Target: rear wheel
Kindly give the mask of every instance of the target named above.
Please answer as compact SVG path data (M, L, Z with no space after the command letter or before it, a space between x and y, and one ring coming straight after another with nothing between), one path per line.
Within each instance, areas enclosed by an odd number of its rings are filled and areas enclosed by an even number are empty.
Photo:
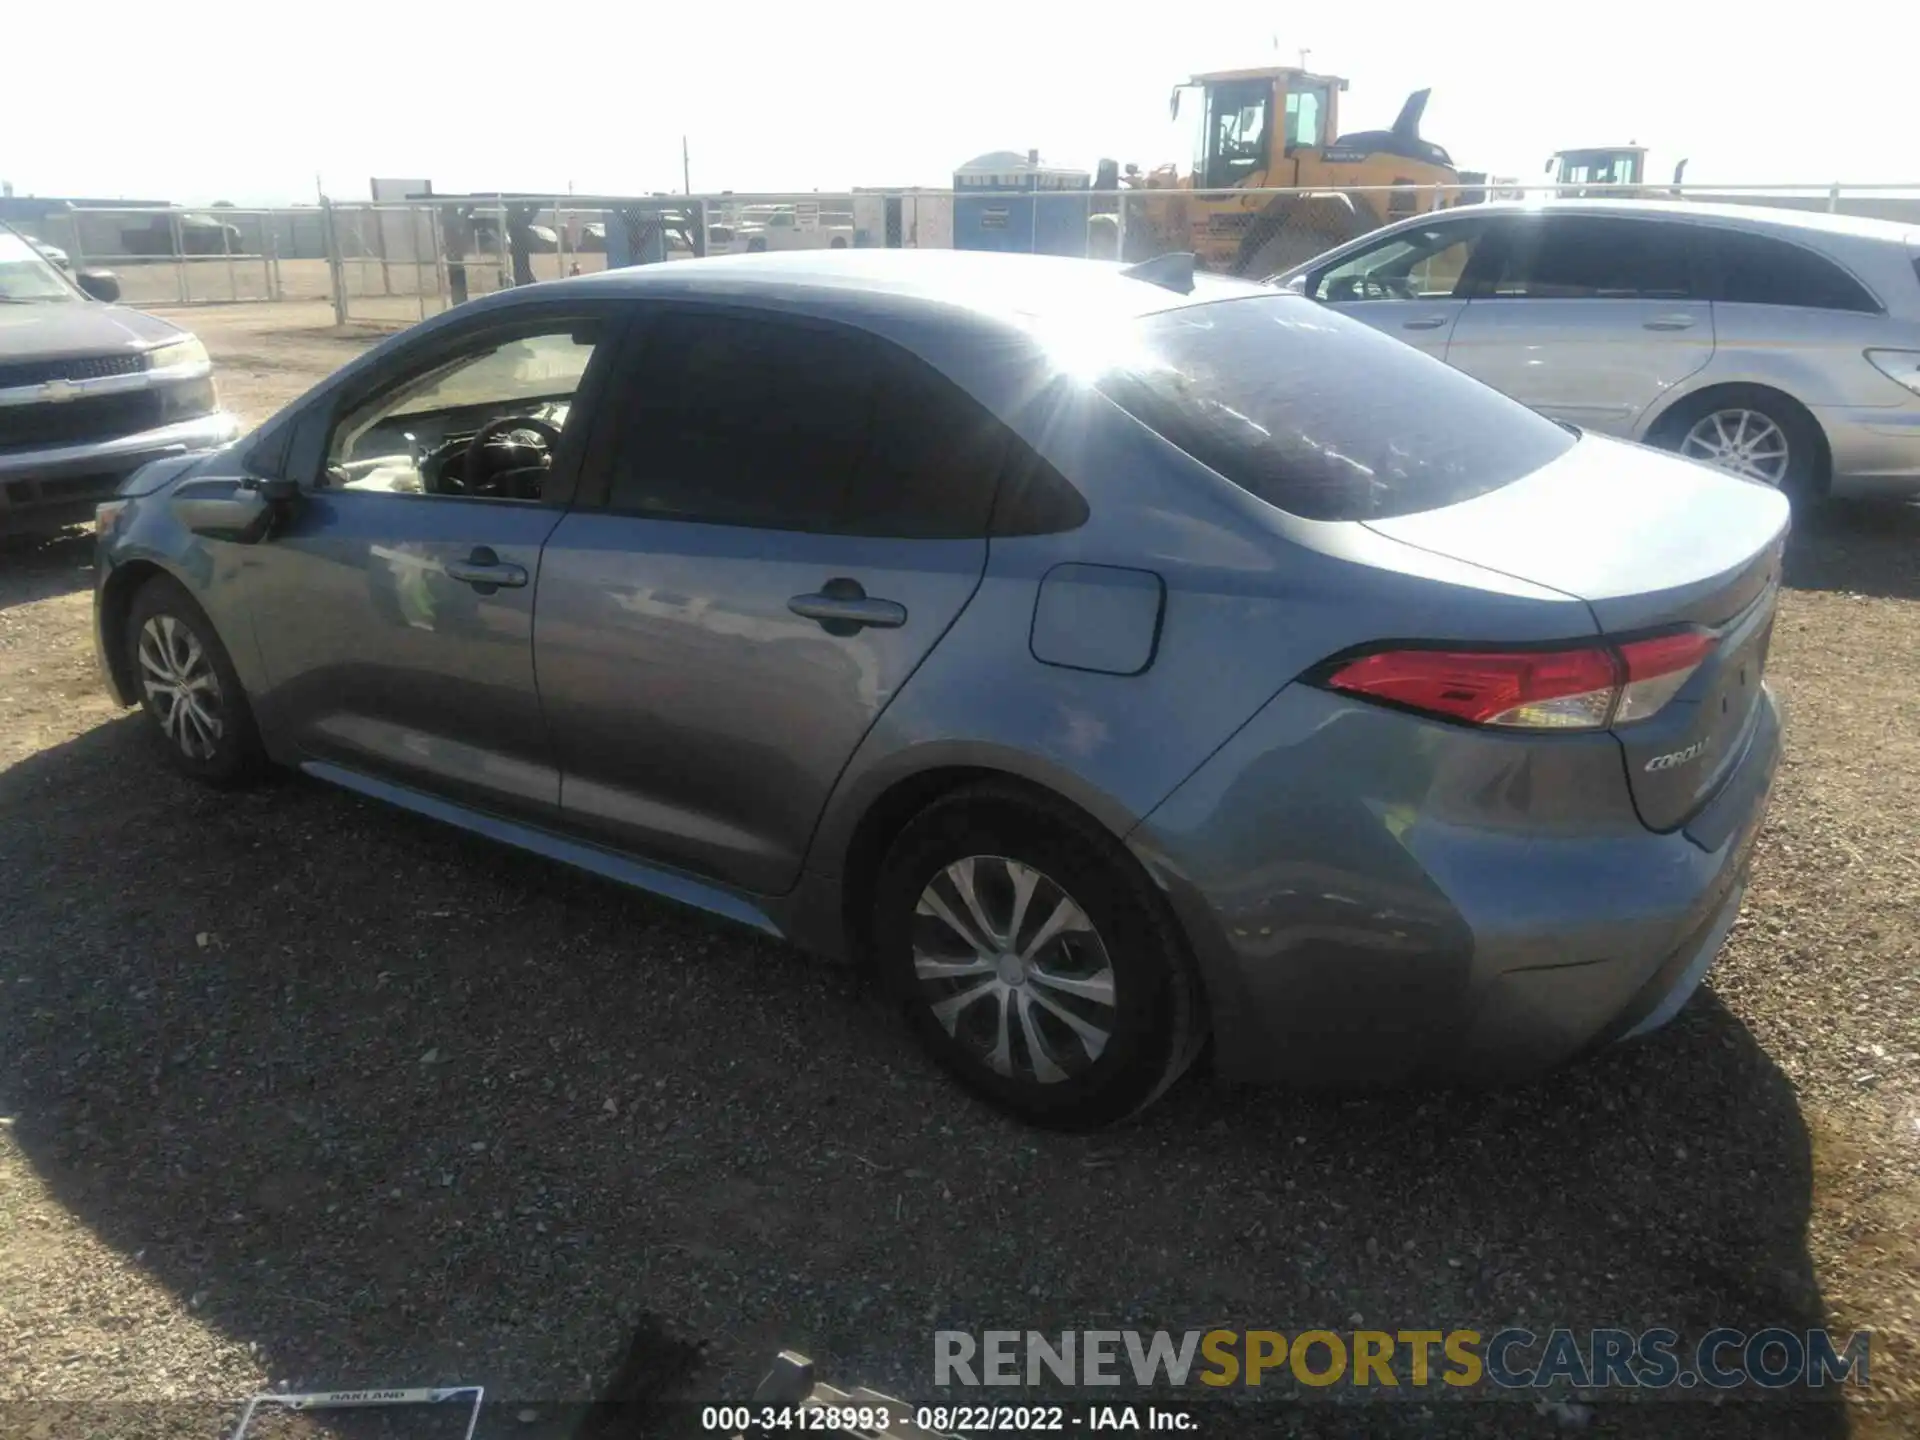
M1059 1128L1086 1128L1122 1118L1156 1099L1191 1064L1204 1038L1204 1009L1179 934L1129 855L1109 835L1074 812L995 785L966 789L937 802L905 829L888 854L877 888L874 921L878 962L934 1058L974 1092L1029 1121Z
M1824 497L1824 446L1816 423L1800 406L1778 393L1758 387L1727 387L1684 403L1658 425L1653 441L1680 454L1783 491L1797 504L1814 503Z
M150 736L174 770L221 788L258 780L266 768L265 755L248 701L229 657L210 621L184 588L171 578L157 577L142 585L131 604L124 643Z

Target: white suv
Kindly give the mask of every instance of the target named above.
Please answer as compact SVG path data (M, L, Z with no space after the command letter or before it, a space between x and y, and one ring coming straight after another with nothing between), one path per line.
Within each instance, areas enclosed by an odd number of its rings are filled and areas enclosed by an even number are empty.
M1281 283L1410 343L1556 419L1706 460L1810 500L1826 496L1899 498L1920 493L1920 231L1892 222L1787 210L1680 202L1485 203L1424 215L1380 229L1274 278Z

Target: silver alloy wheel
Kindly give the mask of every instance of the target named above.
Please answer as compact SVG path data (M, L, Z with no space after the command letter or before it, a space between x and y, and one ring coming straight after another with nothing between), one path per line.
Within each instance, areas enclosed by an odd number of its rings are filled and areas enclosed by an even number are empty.
M1704 461L1777 488L1787 476L1790 460L1790 443L1778 424L1762 412L1741 408L1713 412L1696 422L1683 439L1679 454Z
M1115 977L1104 943L1079 905L1055 881L1026 864L1000 856L970 856L951 863L928 883L916 907L912 956L922 995L943 1027L1000 1075L1050 1085L1070 1078L1097 1062L1113 1034L1117 1015Z
M170 614L157 614L147 620L141 630L138 651L142 682L164 733L191 760L211 759L222 733L219 679L194 631Z

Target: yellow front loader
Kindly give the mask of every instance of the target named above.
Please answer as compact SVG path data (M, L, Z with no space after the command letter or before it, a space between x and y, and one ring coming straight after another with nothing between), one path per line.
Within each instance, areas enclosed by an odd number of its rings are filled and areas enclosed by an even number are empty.
M1264 278L1393 219L1481 197L1463 178L1444 149L1419 137L1419 125L1430 91L1411 94L1391 128L1341 135L1338 128L1338 100L1348 81L1287 66L1204 73L1173 89L1169 111L1195 125L1197 142L1190 172L1169 165L1144 174L1129 166L1128 178L1136 188L1165 194L1128 200L1126 249L1132 258L1173 249L1189 249L1211 270ZM1281 196L1231 193L1271 188L1303 191ZM1352 187L1384 187L1376 193L1352 193Z

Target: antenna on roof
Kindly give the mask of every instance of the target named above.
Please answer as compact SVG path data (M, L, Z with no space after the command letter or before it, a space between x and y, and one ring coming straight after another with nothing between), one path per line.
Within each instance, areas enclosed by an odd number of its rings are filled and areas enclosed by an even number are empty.
M1194 288L1196 256L1191 252L1169 252L1123 268L1120 272L1123 276L1143 281L1182 294L1191 294Z

